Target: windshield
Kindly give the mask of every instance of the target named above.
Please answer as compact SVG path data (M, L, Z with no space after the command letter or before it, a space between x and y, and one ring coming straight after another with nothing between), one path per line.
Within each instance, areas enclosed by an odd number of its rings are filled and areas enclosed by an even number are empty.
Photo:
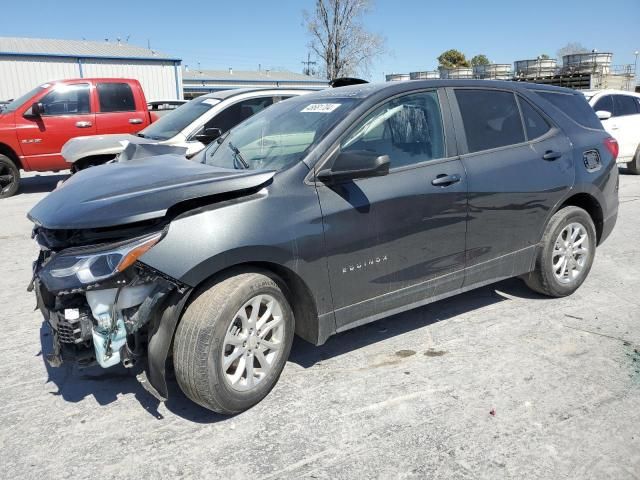
M25 102L40 92L50 86L49 84L45 84L37 87L28 92L16 99L7 104L2 110L4 112L9 112L14 111L18 108L22 106Z
M175 136L210 109L221 101L217 99L207 98L197 98L181 106L161 117L142 131L138 133L138 136L155 140L167 140Z
M229 134L214 142L204 153L202 161L208 165L226 168L282 170L300 161L312 145L320 141L329 130L346 115L357 100L352 98L333 98L309 100L303 97L284 101L266 109L250 118L231 130Z

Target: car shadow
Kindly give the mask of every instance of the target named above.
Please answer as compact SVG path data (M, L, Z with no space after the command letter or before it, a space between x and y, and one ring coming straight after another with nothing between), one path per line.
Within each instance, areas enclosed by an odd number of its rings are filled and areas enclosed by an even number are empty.
M315 347L296 337L288 360L305 368L309 368L321 361L380 342L411 331L484 307L508 300L510 295L522 298L537 299L548 298L531 292L520 280L512 279L478 289L413 310L386 318L333 336L323 346ZM146 390L136 378L142 367L127 369L120 365L105 370L98 366L82 367L66 363L59 367L51 367L45 359L52 351L51 330L44 321L40 331L42 349L40 353L48 375L47 382L53 382L57 387L57 392L50 392L69 402L76 403L92 396L100 406L108 405L122 396L131 394L150 415L159 420L165 418L159 410L160 401ZM212 424L233 418L212 412L196 404L186 397L180 389L171 368L167 368L169 399L164 403L167 410L193 423Z
M506 295L535 300L548 298L531 291L522 281L516 278L512 278L423 306L412 310L395 315L340 333L329 338L323 346L315 347L298 337L295 337L289 360L305 368L311 367L317 363L394 337L471 311L505 301L510 298Z
M54 175L38 175L21 178L20 183L20 187L16 195L51 192L55 189L59 181L68 179L70 174L56 174Z

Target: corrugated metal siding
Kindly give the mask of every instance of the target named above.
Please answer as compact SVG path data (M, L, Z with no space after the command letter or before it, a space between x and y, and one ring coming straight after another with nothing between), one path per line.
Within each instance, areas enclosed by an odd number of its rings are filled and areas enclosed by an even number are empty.
M71 78L76 78L80 76L77 61L69 59L53 59L49 57L30 57L22 59L0 56L0 99L4 100L18 97L40 84L56 79Z
M138 79L142 85L148 100L183 98L181 67L177 67L177 75L178 85L176 85L176 68L172 62L86 59L82 59L82 77L98 77L115 78L122 77ZM28 57L0 56L0 100L18 97L38 85L48 81L81 77L78 59L49 57Z
M178 85L176 85L176 75L174 63L170 62L139 61L124 63L113 60L106 60L88 59L82 61L83 77L101 77L114 78L121 77L138 79L141 83L148 100L182 98L182 89L180 83L181 71L178 66Z

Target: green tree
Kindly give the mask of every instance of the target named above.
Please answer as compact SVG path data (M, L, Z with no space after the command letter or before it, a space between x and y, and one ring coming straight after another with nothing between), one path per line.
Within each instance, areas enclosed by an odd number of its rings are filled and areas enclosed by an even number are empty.
M479 54L474 56L471 60L471 65L474 66L484 65L488 65L491 63L487 56L483 54Z
M539 58L544 60L549 59L550 59L550 56L548 54L544 53L539 56Z
M470 65L468 61L463 53L455 49L451 49L444 52L437 58L439 62L440 67L446 68L469 67Z

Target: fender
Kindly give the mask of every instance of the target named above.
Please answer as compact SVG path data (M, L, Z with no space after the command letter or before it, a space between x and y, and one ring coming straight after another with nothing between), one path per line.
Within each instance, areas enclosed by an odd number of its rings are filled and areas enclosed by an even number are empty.
M176 327L183 310L194 289L190 289L184 293L173 291L158 310L161 314L155 316L149 334L147 360L147 365L145 370L146 378L153 390L148 387L147 382L141 382L146 389L160 400L165 401L168 397L168 389L166 381L166 363Z

